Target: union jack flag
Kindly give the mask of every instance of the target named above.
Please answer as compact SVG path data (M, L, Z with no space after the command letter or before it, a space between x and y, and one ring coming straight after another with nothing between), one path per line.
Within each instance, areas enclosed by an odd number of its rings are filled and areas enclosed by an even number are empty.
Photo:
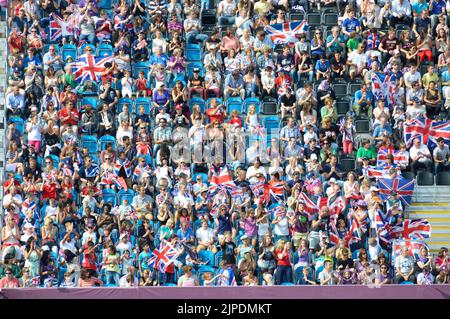
M396 78L394 74L385 75L384 73L374 72L371 77L372 87L372 93L377 99L384 98L389 102L392 103L393 100L392 93L395 87L395 83L394 82Z
M391 238L417 239L422 239L431 237L431 226L427 219L418 219L414 220L406 219L401 226L397 226L391 227L389 231Z
M118 176L119 174L119 173L123 166L125 172L128 179L131 175L132 169L132 165L130 161L126 158L123 162L120 158L118 158L115 165L115 172Z
M79 83L83 83L87 80L90 80L94 82L100 82L101 73L105 71L105 63L113 61L113 57L96 57L92 55L81 55L79 59L71 64L73 72L75 76L75 80Z
M242 202L243 201L244 191L242 187L237 186L236 188L235 186L231 192L231 198L236 201L238 202Z
M391 191L395 191L406 207L411 203L412 197L414 190L414 180L408 180L401 176L394 179L390 178L391 179L382 178L378 180L378 186L380 190L380 195L383 200L386 200L389 195Z
M283 182L280 182L276 183L269 185L270 196L272 201L275 202L285 202L285 195L284 184Z
M225 165L220 168L218 173L214 168L215 167L211 167L212 175L210 183L209 190L211 192L215 192L219 187L220 186L227 188L233 189L236 186L233 180L230 172L227 165Z
M61 37L76 35L78 31L79 14L72 14L67 22L63 19L54 13L51 13L50 18L50 42L54 42L58 41Z
M387 165L387 158L388 154L392 154L394 158L394 163L400 166L405 167L408 165L408 159L405 153L399 150L397 151L388 150L384 149L380 149L377 155L377 166L379 166L383 167Z
M161 272L161 273L165 273L166 268L171 264L178 258L179 254L177 250L169 243L164 239L160 244L159 249L154 249L152 256L148 261L148 265Z
M345 202L342 196L338 196L331 204L329 201L329 197L328 200L329 214L331 219L332 220L336 221L338 216L345 208Z
M141 156L150 155L150 149L151 151L149 144L146 142L145 142L140 141L136 143L136 156Z
M264 30L271 38L274 44L278 45L279 44L293 43L297 41L296 36L297 35L308 32L309 26L306 20L301 21L293 21L289 22L270 25L265 26Z
M319 212L319 207L318 203L314 203L304 192L301 192L299 195L299 200L303 201L304 205L305 212L308 214L309 218L309 220L311 220L313 216ZM319 202L320 198L319 198L318 202Z
M26 215L27 213L27 212L31 211L33 212L33 216L35 216L36 213L39 218L39 210L36 208L38 208L37 203L36 201L28 199L26 199L22 204L22 213Z
M272 214L273 218L281 219L285 215L286 211L284 207L284 206L279 205L277 206L276 206L269 211Z
M411 146L413 141L416 137L420 138L423 144L427 145L432 148L437 145L436 139L440 137L444 138L448 145L450 141L450 121L435 121L428 118L423 118L413 119L404 123L404 140L407 147Z
M370 167L366 169L367 175L367 176L377 178L390 178L391 174L390 173L390 169L388 168L382 168ZM395 168L397 169L397 173L400 174L400 170L399 168Z
M136 181L144 174L147 173L150 177L151 170L149 166L147 165L146 165L142 167L138 165L138 166L135 167L133 174L133 180Z

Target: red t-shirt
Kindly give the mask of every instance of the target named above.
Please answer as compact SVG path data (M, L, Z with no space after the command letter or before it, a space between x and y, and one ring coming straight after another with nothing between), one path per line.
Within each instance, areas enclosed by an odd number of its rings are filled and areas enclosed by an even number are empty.
M213 113L213 112L215 108L210 108L206 110L206 114L207 114L210 120L210 123L214 123L217 119L220 123L223 123L224 119L223 118L223 112L220 108L217 112Z
M57 199L56 186L56 184L44 184L43 187L43 192L42 199L50 198Z
M242 127L242 120L239 116L235 116L234 118L234 116L230 119L229 124L234 125L234 124L238 124L239 127Z
M291 264L289 260L289 254L287 254L281 259L279 258L279 254L282 254L283 250L281 249L276 249L275 254L276 252L276 258L278 262L277 264L280 266L291 266Z
M79 114L77 110L76 109L72 109L70 112L71 115L72 113L72 117L67 120L62 120L62 118L69 116L69 111L67 108L63 108L60 112L59 117L60 115L61 123L64 125L68 125L66 124L73 125L77 125L78 123L79 118Z

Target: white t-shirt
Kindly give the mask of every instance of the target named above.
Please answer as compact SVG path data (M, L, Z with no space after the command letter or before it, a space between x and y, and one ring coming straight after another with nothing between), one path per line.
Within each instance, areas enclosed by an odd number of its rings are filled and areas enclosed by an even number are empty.
M286 217L282 219L277 223L275 224L273 230L274 234L278 235L279 236L288 236L289 234L289 223L287 217Z
M358 68L362 68L366 63L367 61L367 57L365 53L363 53L359 54L356 49L348 56L348 60L352 63L358 66Z
M204 242L210 241L213 237L214 238L213 230L210 228L205 229L201 228L198 228L196 232L196 237L199 241Z
M423 144L421 144L419 148L417 148L413 145L410 150L410 156L413 161L419 154L420 153L427 156L431 156L430 152L427 146ZM426 158L422 158L419 161L419 162L423 162L427 160Z
M322 271L321 271L318 277L318 278L320 282L324 280L328 280L331 276L332 278L332 274L327 272L324 270ZM329 280L331 281L328 281L327 285L332 285L333 283L333 279Z
M413 75L410 70L404 74L404 80L410 84L421 79L421 76L419 72L417 70Z

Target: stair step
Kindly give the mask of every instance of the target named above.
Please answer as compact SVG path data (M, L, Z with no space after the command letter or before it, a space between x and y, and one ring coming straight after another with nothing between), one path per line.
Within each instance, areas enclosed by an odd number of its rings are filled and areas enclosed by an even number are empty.
M431 238L440 238L440 239L444 238L446 240L450 240L450 231L445 233L441 233L437 232L432 228L432 233Z
M444 241L440 239L433 240L432 238L425 240L426 243L430 245L444 247L450 247L450 240L446 241Z
M421 203L414 202L413 204L412 202L410 206L418 207L425 206L431 206L429 207L438 206L449 206L449 204L447 203L441 203L425 202L419 202Z
M411 210L413 211L408 211L410 215L413 214L424 214L435 215L439 215L450 216L450 210Z
M446 234L449 238L450 240L450 226L443 226L446 227L442 229L438 228L440 226L436 225L432 226L432 236L434 236L434 234Z
M449 214L450 212L450 206L436 206L432 207L428 206L418 206L414 207L409 207L408 211L412 212L417 211L421 211L419 212L426 211L435 211L444 212Z
M412 219L424 218L428 219L433 218L447 218L447 215L443 214L436 214L428 212L429 213L425 213L421 212L419 213L415 212L417 213L409 213L409 218ZM450 221L450 218L449 219Z

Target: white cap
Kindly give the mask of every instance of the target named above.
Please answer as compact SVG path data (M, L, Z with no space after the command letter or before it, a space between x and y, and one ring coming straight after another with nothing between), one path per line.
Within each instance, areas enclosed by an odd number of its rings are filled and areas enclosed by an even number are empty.
M126 237L126 234L124 233L122 234L121 234L119 238L120 240Z
M329 183L336 183L336 179L333 177L334 178L330 178Z
M317 160L318 159L316 154L314 152L312 155L311 153L310 159L313 159Z
M48 245L44 245L43 247L42 245L42 250L45 251L49 251L50 249Z

